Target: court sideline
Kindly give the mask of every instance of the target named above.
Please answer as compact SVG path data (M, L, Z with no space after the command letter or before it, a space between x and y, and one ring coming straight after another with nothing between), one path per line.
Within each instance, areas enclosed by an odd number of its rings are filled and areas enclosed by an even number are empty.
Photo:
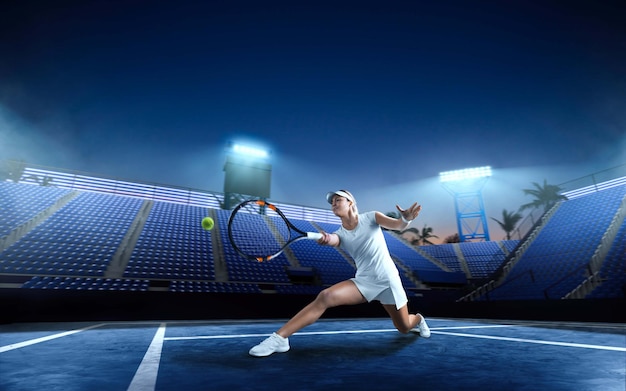
M291 351L261 359L248 356L247 350L278 328L283 321L164 321L48 323L21 323L0 325L0 390L128 390L132 391L173 390L340 390L348 389L375 390L419 389L442 390L462 389L529 390L626 390L626 325L610 323L571 323L429 318L432 336L428 339L398 333L387 318L324 319L291 337Z

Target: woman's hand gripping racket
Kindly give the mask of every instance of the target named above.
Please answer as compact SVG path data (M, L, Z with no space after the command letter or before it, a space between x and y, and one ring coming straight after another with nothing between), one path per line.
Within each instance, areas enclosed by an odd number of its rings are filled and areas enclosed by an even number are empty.
M278 256L291 244L299 240L305 239L318 240L322 238L322 234L317 232L304 232L291 223L276 206L263 200L255 200L244 201L234 208L229 219L228 230L229 239L234 249L244 258L260 262L270 260Z

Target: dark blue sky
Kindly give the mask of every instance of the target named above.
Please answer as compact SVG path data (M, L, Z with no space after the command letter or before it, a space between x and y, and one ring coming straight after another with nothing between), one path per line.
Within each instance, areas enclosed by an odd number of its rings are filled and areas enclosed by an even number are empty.
M222 192L224 151L229 141L247 141L272 150L272 198L284 202L324 207L323 193L332 188L347 188L362 196L362 209L392 210L396 202L407 203L414 198L434 210L452 207L452 199L423 200L439 171L491 164L519 193L533 181L557 183L626 162L626 35L624 2L612 1L292 1L288 2L230 1L23 1L5 1L0 21L0 158L18 158L37 164ZM437 228L437 216L432 215L426 223ZM501 204L496 204L492 216L500 216ZM517 209L519 202L504 207Z

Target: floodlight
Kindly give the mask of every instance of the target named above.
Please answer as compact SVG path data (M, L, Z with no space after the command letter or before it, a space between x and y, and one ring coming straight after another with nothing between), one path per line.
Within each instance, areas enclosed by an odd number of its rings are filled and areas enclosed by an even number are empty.
M223 209L230 209L233 205L250 196L265 199L270 197L271 175L272 168L269 159L270 153L266 150L238 143L229 143L224 168L225 175L224 186L224 196Z
M267 158L270 154L266 151L261 149L239 144L232 144L232 150L238 154L251 157L260 158Z
M441 183L449 182L460 181L468 179L474 179L488 177L492 175L490 166L482 166L484 167L471 168L442 172L439 174Z

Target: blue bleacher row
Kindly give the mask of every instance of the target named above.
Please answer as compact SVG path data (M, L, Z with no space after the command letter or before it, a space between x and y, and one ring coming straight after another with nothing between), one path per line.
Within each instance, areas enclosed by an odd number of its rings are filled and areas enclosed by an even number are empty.
M22 288L41 289L66 290L117 290L140 291L147 291L151 280L131 279L118 279L100 278L36 276L24 284ZM255 293L259 294L263 292L257 284L245 283L231 283L207 281L181 281L171 281L169 285L169 290L173 292L199 292L222 293ZM318 286L296 285L287 284L276 286L278 293L289 294L317 294L322 288Z
M208 214L207 208L154 201L121 279L147 281L153 279L172 280L170 290L212 291L214 284L238 287L261 284L274 284L278 292L317 292L325 286L353 277L355 271L351 259L333 248L318 245L311 241L299 241L292 246L293 253L301 266L313 268L319 275L322 286L305 287L291 284L285 268L291 264L284 254L270 262L258 263L242 259L229 244L226 224L231 211L213 209L219 225L212 231L201 230L199 222ZM30 283L44 275L95 278L97 284L107 279L105 275L115 253L143 205L143 200L115 195L76 191L74 198L15 243L0 253L0 273L34 276L23 287L40 287ZM560 297L573 289L586 277L584 268L625 196L626 187L621 186L564 202L509 274L503 285L488 294L489 300ZM438 283L458 284L460 275L469 269L468 281L489 279L520 242L514 240L421 246L418 251L391 233L384 231L391 255L401 264L401 277L407 288L416 288L414 277L426 276ZM36 216L70 192L53 188L0 181L2 226L6 234ZM589 297L621 297L626 280L624 247L625 231L623 224L602 268L601 274L604 281ZM215 281L216 275L212 235L220 235L227 274L227 281ZM296 227L308 231L320 229L331 232L338 228L337 224L295 220ZM581 210L594 209L594 213L585 219L594 222L580 226ZM460 250L464 257L460 260L455 250ZM532 270L533 278L525 278Z
M82 263L59 261L45 261L33 263L29 263L22 261L6 261L2 260L0 263L0 273L32 275L57 275L80 276L103 276L106 269L106 265L86 265Z
M257 284L243 283L230 283L220 282L198 281L172 281L169 286L169 290L175 292L199 292L222 293L263 293Z
M64 289L71 290L117 290L144 291L148 290L149 284L149 280L114 279L104 278L74 277L66 277L36 276L24 283L23 288L44 289L55 289L60 290Z

